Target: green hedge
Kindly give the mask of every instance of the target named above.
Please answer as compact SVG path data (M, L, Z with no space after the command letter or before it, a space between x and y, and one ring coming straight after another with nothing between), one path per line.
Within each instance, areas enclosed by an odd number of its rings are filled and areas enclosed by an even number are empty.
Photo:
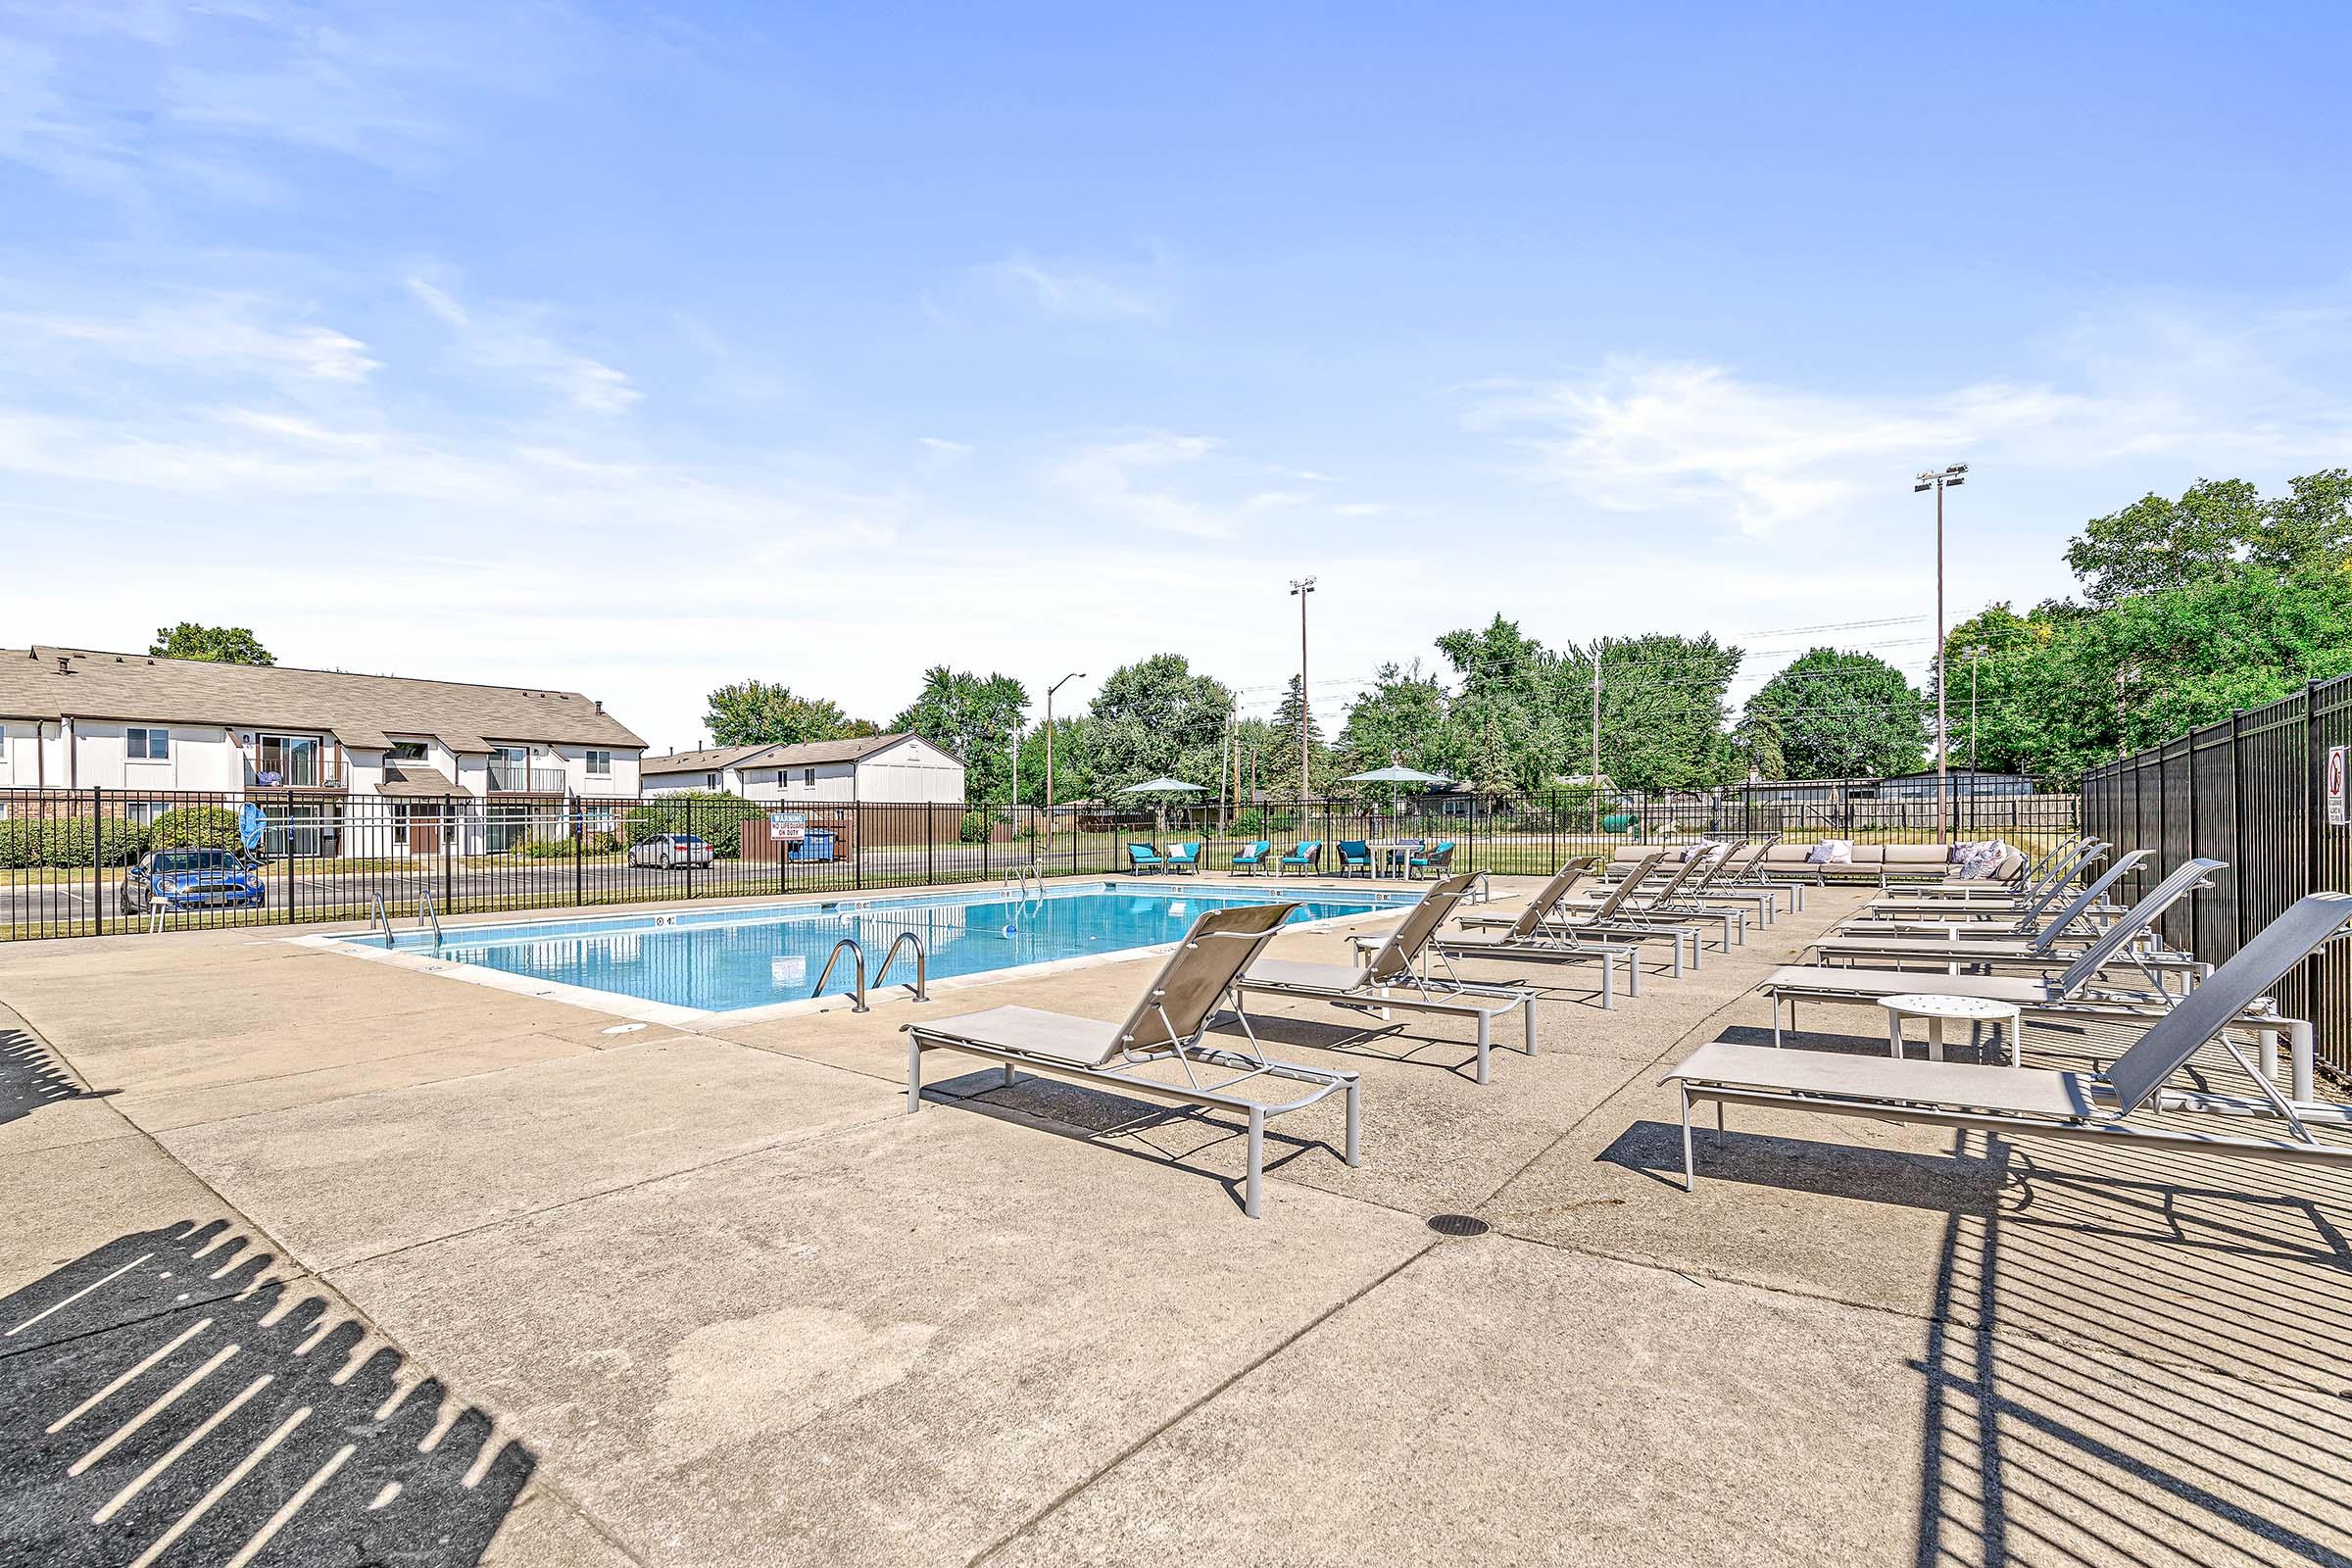
M97 832L90 817L51 817L0 822L0 868L78 868L92 865L95 836L98 863L116 867L135 861L146 848L147 835L144 829L119 818L104 819L102 832Z
M531 839L522 846L521 853L527 858L544 859L568 858L575 854L575 841L568 837ZM585 856L597 856L614 852L619 846L618 836L611 832L587 831L582 834L577 844L578 853Z
M662 835L691 833L708 840L716 858L739 858L741 854L741 824L747 820L765 820L767 808L725 792L691 791L658 798L629 811L626 840L631 847Z

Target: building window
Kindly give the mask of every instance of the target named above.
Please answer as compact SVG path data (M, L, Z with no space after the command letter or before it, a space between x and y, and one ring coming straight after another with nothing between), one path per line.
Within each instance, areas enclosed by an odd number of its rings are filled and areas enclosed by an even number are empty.
M612 770L611 750L588 750L585 755L585 772L592 777L611 777Z
M151 801L126 802L123 808L125 821L131 825L142 828L150 827L157 817L167 808L162 803Z
M428 759L426 742L415 740L392 741L388 751L388 760L394 761L422 762Z
M164 728L131 727L126 732L128 744L128 757L134 760L169 760L169 730Z
M715 772L711 772L705 775L705 788L709 790L717 790L720 776Z
M264 786L318 787L321 782L322 744L317 737L264 734L258 737L255 752L255 768L258 783Z
M812 766L808 766L803 769L803 787L813 788L816 780L816 769Z

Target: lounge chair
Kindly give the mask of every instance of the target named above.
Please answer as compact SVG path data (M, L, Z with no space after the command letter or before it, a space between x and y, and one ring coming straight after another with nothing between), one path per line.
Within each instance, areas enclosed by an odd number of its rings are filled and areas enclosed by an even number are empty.
M1470 1017L1476 1020L1476 1082L1488 1084L1492 1020L1518 1008L1523 1014L1526 1054L1537 1054L1535 994L1528 989L1465 983L1449 974L1439 977L1416 965L1437 932L1466 895L1475 875L1468 873L1439 881L1389 934L1357 937L1358 961L1351 964L1255 957L1232 985L1237 1012L1247 993L1321 1001L1385 1016L1390 1008Z
M1278 859L1276 867L1277 876L1286 868L1298 868L1310 874L1319 871L1322 845L1322 841L1300 841L1293 851Z
M1703 966L1696 927L1711 922L1720 925L1723 951L1730 952L1736 925L1743 942L1745 910L1720 907L1676 907L1692 879L1705 877L1714 868L1712 859L1691 857L1675 864L1662 884L1646 887L1647 873L1626 876L1593 909L1605 906L1613 911L1610 918L1624 927L1672 928L1688 931L1692 941L1693 967ZM1660 861L1666 852L1656 852Z
M2118 924L2078 955L2057 976L1941 975L1925 987L1917 971L1791 965L1775 970L1758 989L1774 1001L1774 1046L1782 1044L1779 1002L1789 1002L1793 1028L1794 1006L1799 1001L1874 1006L1885 997L1932 989L1935 994L1978 997L2014 1004L2028 1016L2092 1021L2160 1017L2182 1004L2150 965L2146 989L2115 986L2101 973L2123 954L2137 927ZM2205 885L2224 862L2200 858L2181 864L2132 909L2149 925L2181 899ZM2308 1021L2288 1018L2266 1008L2247 1013L2240 1025L2266 1033L2266 1052L2274 1050L2278 1034L2286 1036L2299 1063L2309 1059L2312 1030Z
M1231 865L1237 871L1246 870L1252 874L1265 865L1270 849L1270 841L1252 841L1245 846L1233 856Z
M2053 857L2042 871L2019 885L1987 888L1963 884L1907 888L1898 894L1872 901L1873 909L1908 908L1924 910L2020 907L2061 897L2113 847L2096 839L2080 839L2063 856Z
M1718 1042L1702 1047L1662 1080L1681 1089L1686 1190L1695 1186L1690 1111L1695 1103L1716 1103L1720 1137L1724 1106L1739 1104L1959 1128L1997 1134L2128 1143L2185 1152L2226 1154L2352 1166L2352 1145L2319 1143L2306 1122L2316 1108L2280 1096L2266 1064L2257 1068L2228 1037L2267 993L2318 949L2347 933L2352 895L2320 892L2300 899L2105 1069L2096 1073L1912 1061L1813 1052L1790 1052ZM2152 1128L2130 1119L2151 1102L2156 1110L2280 1116L2292 1139L2252 1139ZM2163 1088L2206 1044L2219 1041L2260 1091L2258 1100Z
M1996 919L1957 920L1855 918L1846 922L1813 945L1823 950L1852 950L1888 943L1952 941L2033 946L2034 951L2049 951L2061 940L2093 940L2120 913L2102 902L2109 890L2152 855L2149 850L2137 849L2126 853L2062 909L2044 919L2036 912L2028 912L2005 924Z
M1697 931L1680 922L1647 922L1624 913L1642 884L1646 869L1621 879L1594 905L1577 905L1561 894L1546 902L1543 892L1530 903L1536 916L1535 928L1547 938L1562 943L1592 938L1615 944L1634 945L1656 940L1672 941L1672 972L1678 979L1683 973L1683 948L1686 938L1690 945L1693 968L1699 966L1700 940ZM1466 927L1490 927L1502 923L1504 916L1466 916L1461 923ZM1653 868L1666 852L1654 849L1644 858L1646 866ZM1529 909L1510 919L1513 926L1528 917ZM1638 970L1628 993L1638 995Z
M1264 1127L1268 1119L1308 1106L1335 1092L1346 1093L1346 1164L1359 1162L1360 1091L1357 1073L1283 1062L1267 1057L1242 1018L1247 1048L1210 1045L1203 1039L1216 1009L1240 972L1257 958L1296 905L1287 903L1212 910L1200 916L1125 1020L1115 1024L1011 1004L905 1027L907 1037L907 1111L921 1109L922 1052L943 1048L1001 1062L1007 1087L1020 1069L1183 1105L1243 1115L1249 1123L1244 1212L1253 1219L1260 1214ZM1272 1103L1230 1093L1234 1087L1259 1077L1305 1085L1305 1093ZM1152 1064L1170 1061L1182 1066L1182 1082L1148 1076ZM1233 1075L1202 1083L1200 1068L1229 1069Z
M1407 877L1427 871L1439 876L1450 875L1451 864L1456 849L1456 842L1448 840L1440 842L1410 856L1407 862Z
M1198 840L1170 845L1164 857L1167 869L1173 872L1180 871L1198 875L1200 868L1203 844Z
M1341 874L1348 875L1359 872L1368 877L1373 874L1373 858L1371 849L1367 841L1340 841L1338 847Z
M1588 933L1574 930L1546 932L1544 920L1598 858L1578 857L1566 862L1515 916L1470 916L1459 923L1468 930L1433 939L1433 947L1445 958L1490 958L1512 961L1580 962L1597 958L1601 964L1600 1007L1613 1008L1615 968L1619 958L1627 959L1630 997L1640 997L1640 968L1636 947L1588 939ZM1480 934L1477 928L1502 926L1500 936ZM1679 970L1680 942L1676 944Z
M1919 964L1943 968L1947 974L2001 971L2052 972L2070 969L2082 956L2058 947L2096 893L2088 890L2044 929L2033 937L1974 938L1964 935L1971 928L1953 924L1948 938L1826 936L1811 944L1823 959L1899 970ZM2183 972L2191 984L2210 974L2212 966L2145 943L2154 936L2154 922L2179 899L2180 888L2163 885L2103 927L2092 927L2086 939L2110 954L2109 968L2132 963L2164 986L2157 971ZM2190 890L2205 885L2204 879L2183 879Z
M1131 842L1124 846L1132 873L1141 875L1148 871L1164 869L1167 862L1151 844Z

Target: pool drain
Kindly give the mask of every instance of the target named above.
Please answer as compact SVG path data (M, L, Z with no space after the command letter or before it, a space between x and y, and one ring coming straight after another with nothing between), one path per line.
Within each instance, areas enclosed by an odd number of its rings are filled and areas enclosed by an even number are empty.
M1467 1214L1446 1213L1433 1216L1426 1221L1428 1228L1444 1236L1457 1238L1475 1237L1489 1233L1490 1226L1482 1220Z

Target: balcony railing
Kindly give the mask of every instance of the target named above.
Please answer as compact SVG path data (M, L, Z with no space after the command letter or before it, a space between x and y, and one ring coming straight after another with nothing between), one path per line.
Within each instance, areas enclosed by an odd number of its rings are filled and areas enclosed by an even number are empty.
M521 793L558 795L565 793L568 787L567 772L560 767L535 767L493 761L488 768L489 790L493 793Z
M284 750L251 746L243 748L246 786L264 789L295 789L342 792L348 784L345 755L339 746L330 745L315 750L302 749Z

